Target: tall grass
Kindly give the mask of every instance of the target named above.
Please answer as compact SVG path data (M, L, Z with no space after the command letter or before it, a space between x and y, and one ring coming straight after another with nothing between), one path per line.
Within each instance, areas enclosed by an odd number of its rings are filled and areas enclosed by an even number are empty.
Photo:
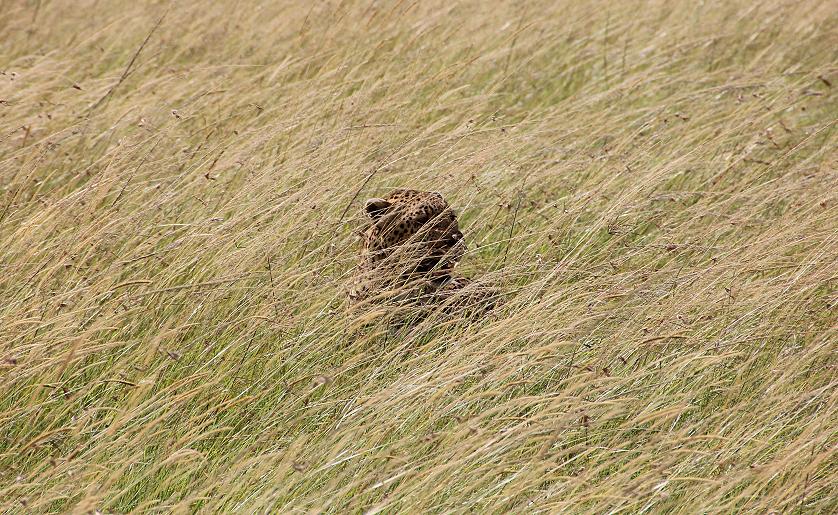
M6 512L531 512L827 513L838 510L837 408L838 119L838 11L833 1L680 1L368 2L24 2L0 3L0 511ZM398 186L441 191L457 212L470 249L458 268L505 291L505 304L477 321L435 314L404 326L387 308L347 311L346 289L355 261L363 201Z

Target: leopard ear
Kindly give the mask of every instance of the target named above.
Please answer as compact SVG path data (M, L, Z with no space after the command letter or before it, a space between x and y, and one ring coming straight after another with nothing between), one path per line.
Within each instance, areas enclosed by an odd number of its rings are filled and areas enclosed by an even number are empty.
M375 221L379 219L392 204L384 199L378 198L371 198L366 201L365 206L365 211L370 218Z

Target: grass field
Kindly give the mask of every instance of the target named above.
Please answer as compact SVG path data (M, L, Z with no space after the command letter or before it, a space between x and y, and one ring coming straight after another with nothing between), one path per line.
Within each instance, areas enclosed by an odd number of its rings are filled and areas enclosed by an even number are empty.
M838 511L838 6L834 1L374 1L192 2L10 0L0 7L0 512L541 513L833 513ZM397 324L390 309L347 310L346 287L356 261L362 202L398 187L441 191L457 212L470 249L457 268L504 291L505 303L476 321L433 313L411 325Z

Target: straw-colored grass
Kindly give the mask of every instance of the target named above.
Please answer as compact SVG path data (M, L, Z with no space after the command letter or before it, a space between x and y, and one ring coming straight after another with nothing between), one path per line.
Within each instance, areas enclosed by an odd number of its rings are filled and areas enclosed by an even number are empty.
M1 3L0 47L0 513L76 512L314 512L826 513L838 510L838 305L838 100L838 10L834 1L378 1L271 2L15 1ZM353 272L363 201L398 186L441 191L458 212L470 250L457 268L506 292L504 304L478 321L433 314L410 325L387 308L347 312L345 285Z

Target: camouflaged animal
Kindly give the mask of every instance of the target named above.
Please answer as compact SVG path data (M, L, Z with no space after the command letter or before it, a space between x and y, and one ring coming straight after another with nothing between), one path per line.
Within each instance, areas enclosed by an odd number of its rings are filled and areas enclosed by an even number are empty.
M385 198L373 198L366 201L364 209L371 222L363 229L360 261L350 289L350 301L354 303L371 298L395 298L399 300L413 296L435 300L448 296L472 282L452 270L467 249L455 214L440 193L401 189L397 189Z

